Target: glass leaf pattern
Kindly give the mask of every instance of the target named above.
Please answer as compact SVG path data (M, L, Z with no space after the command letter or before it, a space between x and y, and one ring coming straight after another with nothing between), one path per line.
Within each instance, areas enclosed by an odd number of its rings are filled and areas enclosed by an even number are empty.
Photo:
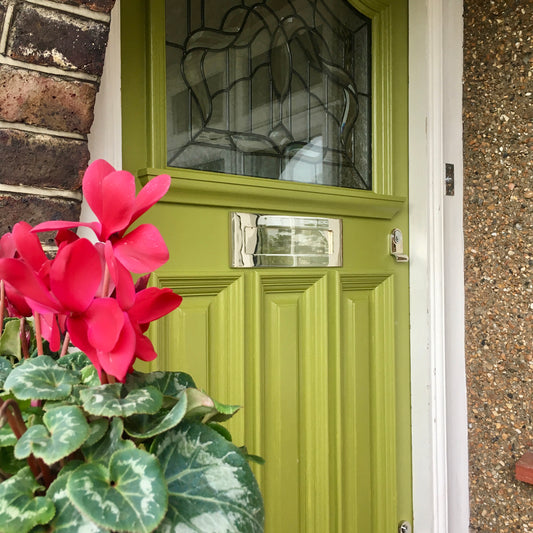
M167 36L167 123L168 165L181 167L361 189L371 189L371 21L359 12L346 0L227 0L210 4L207 18L205 1L166 0L167 28L172 27Z

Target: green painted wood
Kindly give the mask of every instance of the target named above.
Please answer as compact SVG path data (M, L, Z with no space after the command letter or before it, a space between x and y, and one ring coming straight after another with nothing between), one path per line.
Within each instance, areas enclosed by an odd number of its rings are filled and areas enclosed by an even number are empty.
M127 9L122 9L124 165L144 182L164 171L173 177L169 194L150 214L150 221L157 224L168 244L172 257L151 283L172 288L185 297L179 310L155 325L150 332L160 356L151 367L188 371L220 401L244 404L243 412L231 421L236 443L246 442L251 452L265 455L266 466L254 467L266 499L267 533L394 533L400 520L412 520L411 490L408 289L408 265L395 263L388 251L388 236L394 227L401 228L408 246L407 181L407 0L353 0L355 6L373 19L374 125L373 152L374 191L356 191L179 169L165 169L164 9L162 0L129 0ZM229 214L236 209L255 212L329 215L343 218L344 266L338 269L288 269L238 270L229 268Z

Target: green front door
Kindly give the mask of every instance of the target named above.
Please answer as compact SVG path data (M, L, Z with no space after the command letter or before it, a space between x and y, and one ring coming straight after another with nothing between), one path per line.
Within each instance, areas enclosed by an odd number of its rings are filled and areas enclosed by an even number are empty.
M266 465L255 468L265 501L267 533L395 533L401 520L411 520L411 489L408 265L390 256L390 233L399 227L407 244L407 0L129 0L122 5L124 166L144 181L163 172L172 176L170 193L149 215L168 242L171 259L158 273L154 283L174 289L185 298L181 307L152 330L159 357L154 367L191 373L198 385L223 402L245 406L230 424L235 443L246 443L249 452L264 457ZM233 229L230 222L232 212L341 219L343 266L333 267L287 257L262 258L255 267L232 266ZM287 231L275 229L273 251L286 252Z

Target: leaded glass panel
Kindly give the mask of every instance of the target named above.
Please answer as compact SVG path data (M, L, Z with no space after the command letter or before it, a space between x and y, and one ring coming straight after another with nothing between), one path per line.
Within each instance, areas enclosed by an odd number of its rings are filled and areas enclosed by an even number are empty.
M167 153L169 166L360 189L371 189L371 22L346 0L166 0L167 122Z

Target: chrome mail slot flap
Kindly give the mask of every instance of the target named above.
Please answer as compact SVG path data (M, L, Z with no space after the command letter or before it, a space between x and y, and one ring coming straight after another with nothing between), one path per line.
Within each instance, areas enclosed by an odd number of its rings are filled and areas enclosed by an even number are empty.
M342 220L330 218L276 215L265 215L249 213L233 212L231 216L233 249L232 254L232 267L335 267L342 266Z

